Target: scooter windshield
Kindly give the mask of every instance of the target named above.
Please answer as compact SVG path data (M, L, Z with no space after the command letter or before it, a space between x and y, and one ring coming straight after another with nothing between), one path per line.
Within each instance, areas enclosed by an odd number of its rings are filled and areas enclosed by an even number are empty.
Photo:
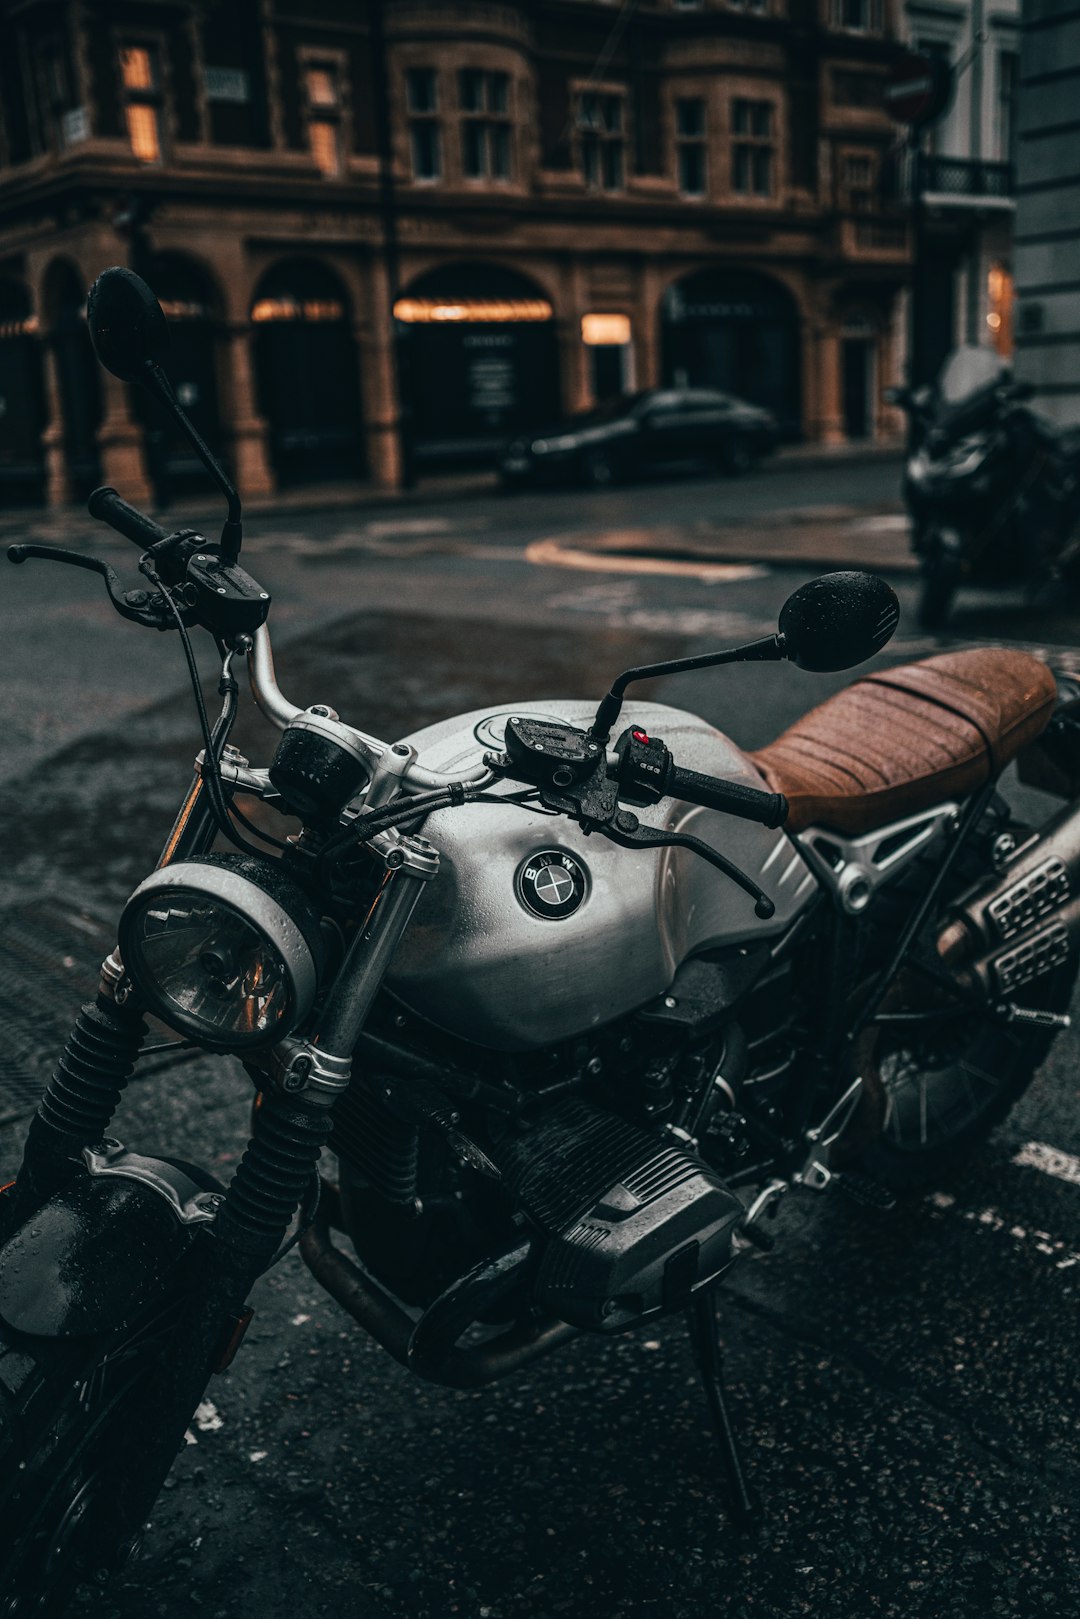
M945 363L938 380L938 390L943 403L951 407L956 407L997 382L1007 367L995 350L987 347L965 346L955 350Z

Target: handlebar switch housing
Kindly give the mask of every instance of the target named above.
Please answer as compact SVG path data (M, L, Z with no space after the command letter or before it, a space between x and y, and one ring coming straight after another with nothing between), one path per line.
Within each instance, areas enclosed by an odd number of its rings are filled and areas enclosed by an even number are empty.
M615 752L618 759L618 778L620 785L620 798L627 802L644 805L657 803L668 789L672 760L670 751L659 738L652 738L640 727L634 726L624 730L616 743Z
M240 566L226 561L216 551L200 550L189 557L186 569L186 581L196 591L195 616L200 624L225 641L243 634L253 634L266 620L270 606L270 594Z

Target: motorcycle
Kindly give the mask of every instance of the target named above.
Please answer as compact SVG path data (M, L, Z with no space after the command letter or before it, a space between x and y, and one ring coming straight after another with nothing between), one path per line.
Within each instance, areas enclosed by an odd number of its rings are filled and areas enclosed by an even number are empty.
M1049 580L1076 581L1078 557L1074 532L1080 511L1080 431L1058 428L1025 405L1033 390L1028 383L1016 380L996 352L984 347L960 347L949 357L933 387L886 389L886 400L908 411L916 443L905 468L904 496L912 519L912 547L920 560L922 583L917 617L924 630L940 630L947 624L957 590L965 582L999 585L1026 581L1036 587Z
M794 591L773 634L743 646L624 670L600 702L533 702L455 716L391 743L344 721L325 700L298 707L277 686L268 627L270 595L241 565L242 510L226 474L184 415L163 372L167 322L146 284L118 267L94 282L87 311L96 354L116 376L148 386L187 434L229 502L220 541L159 526L106 487L91 495L89 511L138 546L145 589L127 590L104 560L35 543L11 546L10 560L44 559L95 571L123 619L178 636L187 660L203 743L191 782L155 867L127 900L95 999L82 1007L29 1128L19 1172L0 1201L0 1614L58 1615L87 1577L108 1578L131 1556L199 1400L241 1349L257 1280L293 1247L356 1324L423 1380L470 1390L517 1371L581 1333L616 1334L681 1313L693 1341L735 1522L759 1514L723 1384L717 1313L721 1287L748 1253L772 1248L781 1201L836 1195L875 1215L964 1162L1024 1091L1069 1014L1080 928L1080 723L1041 661L1007 649L960 652L865 675L751 754L691 713L627 696L641 678L783 658L808 671L852 668L888 644L900 612L889 585L864 573L829 574ZM120 1097L138 1065L150 1015L196 1051L238 1057L254 1089L250 1143L227 1186L200 1165L127 1147L108 1132ZM1016 756L1040 762L1067 805L1037 832L1022 827L997 789L1001 770ZM270 765L254 765L230 743L241 659L256 703L282 734ZM207 631L220 661L220 714L210 723L190 640ZM274 811L300 818L299 834L268 831ZM237 800L262 802L258 824Z

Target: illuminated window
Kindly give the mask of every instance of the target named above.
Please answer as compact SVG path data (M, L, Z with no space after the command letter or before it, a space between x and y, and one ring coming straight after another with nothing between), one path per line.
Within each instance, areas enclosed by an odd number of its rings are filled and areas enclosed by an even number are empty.
M441 145L437 98L437 78L435 70L430 68L413 68L406 71L406 99L409 116L410 149L413 179L419 182L433 182L441 178Z
M319 172L329 177L338 175L341 168L341 99L337 69L332 63L307 63L304 74L307 105L307 116L309 147Z
M1012 273L1005 265L997 264L991 267L988 274L987 293L988 307L986 321L993 345L1002 358L1011 359L1014 347L1013 324L1014 284Z
M631 339L631 323L628 315L616 313L589 313L582 316L581 324L582 341L589 346L611 346L628 344Z
M770 196L774 186L774 108L772 102L738 98L732 101L731 125L732 133L732 190L742 195Z
M160 163L162 155L160 92L154 52L142 44L121 47L119 55L121 78L125 103L124 109L127 132L133 155L141 162L149 164Z
M509 180L511 171L511 124L506 116L509 106L509 74L466 68L459 74L459 107L461 116L462 172L469 179Z
M582 174L588 190L619 191L624 187L624 97L620 94L582 90L578 95L576 121Z
M705 103L703 97L677 99L675 106L676 157L679 192L688 197L703 197L707 188L706 131Z

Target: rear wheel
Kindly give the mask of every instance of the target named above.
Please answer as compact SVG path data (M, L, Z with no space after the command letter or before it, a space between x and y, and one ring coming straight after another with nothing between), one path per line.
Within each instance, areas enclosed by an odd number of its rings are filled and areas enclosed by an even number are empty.
M610 454L602 449L594 449L583 455L580 464L581 480L586 486L596 488L606 488L612 486L617 480L617 470Z
M755 466L757 458L749 440L741 434L732 434L724 443L721 458L724 469L730 476L741 476L750 471Z
M861 1167L876 1179L897 1190L931 1185L959 1167L1013 1108L1047 1055L1056 1033L1001 1023L981 1012L961 1008L951 1013L936 991L919 995L913 974L907 981L914 991L893 1004L932 1014L924 1024L884 1025L873 1050L872 1065L883 1092L884 1120L880 1136L863 1154ZM1071 963L1023 992L1024 1005L1056 1012L1066 1012L1077 979L1077 965Z

